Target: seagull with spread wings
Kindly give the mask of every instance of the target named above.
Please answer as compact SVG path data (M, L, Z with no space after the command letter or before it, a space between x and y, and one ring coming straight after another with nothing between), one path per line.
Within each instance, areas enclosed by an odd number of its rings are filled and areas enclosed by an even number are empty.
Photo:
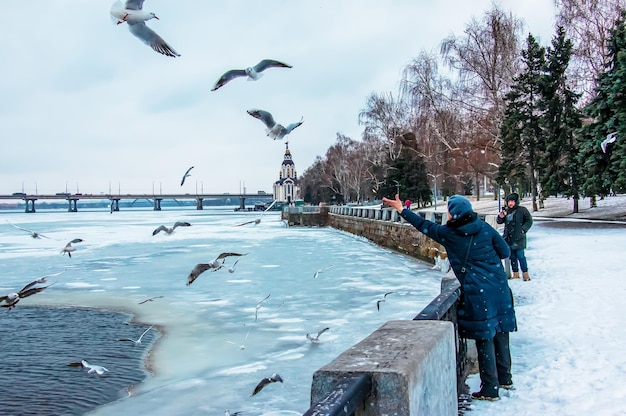
M146 333L152 329L154 325L151 325L150 327L145 330L137 340L135 340L128 338L122 338L117 340L120 341L124 341L133 342L135 346L141 345L142 338L143 338Z
M225 72L215 84L211 91L214 91L220 88L230 81L238 77L247 77L247 81L255 81L262 77L263 73L262 72L269 68L292 68L292 66L276 60L268 59L264 59L252 67L248 67L245 69L235 69Z
M98 375L102 375L106 372L109 372L109 370L102 366L92 364L85 360L81 360L83 361L69 363L68 366L77 367L81 367L88 370L88 374L97 373Z
M194 168L194 166L190 166L192 167L188 168L184 175L183 175L180 186L182 187L186 179L186 178L191 176L189 172Z
M277 374L275 373L271 375L271 376L263 378L257 385L251 395L252 396L256 395L258 393L265 387L269 384L276 382L283 382L283 379Z
M614 143L617 139L617 132L613 132L609 134L608 134L606 138L606 139L601 142L601 146L603 153L607 153L607 148L610 143Z
M138 303L140 305L145 303L155 301L153 300L165 297L161 295L162 296L157 296L146 299Z
M7 224L8 223L12 226L18 229L26 232L30 234L30 235L33 239L37 239L41 238L41 237L50 239L51 238L37 232L33 231L23 228L11 223L7 220Z
M275 200L262 212L260 217L255 219L255 220L248 221L234 226L241 226L249 224L254 224L254 226L258 225L261 221L261 217L274 206L277 201L278 200Z
M280 140L291 133L293 130L303 124L303 118L298 122L290 124L286 127L276 122L273 117L272 114L266 111L258 109L252 109L247 111L249 115L260 120L265 124L266 128L266 135L274 140Z
M318 269L314 274L313 278L317 278L318 277L320 273L322 273L326 270L330 269L334 267L334 265L331 265L324 268Z
M329 330L329 327L326 327L318 331L316 336L312 336L312 335L308 333L306 334L306 338L312 342L312 343L316 343L320 341L319 340L320 335L321 335L328 330Z
M258 317L258 312L260 309L263 303L269 298L271 294L268 294L267 296L258 302L255 308L255 322L257 321Z
M123 6L121 1L117 0L112 5L110 11L112 22L118 25L126 22L131 33L155 51L166 56L173 57L181 56L155 32L147 26L145 22L152 19L160 20L154 13L143 11L142 8L144 0L127 0Z
M35 280L31 282L25 286L19 291L17 293L13 292L0 297L0 307L5 307L9 310L13 309L21 299L22 299L40 292L44 290L55 283L46 286L34 287L37 285L45 282L46 278L52 275L49 275Z
M377 310L380 310L380 303L386 301L386 297L395 292L388 292L384 294L383 298L377 301Z
M83 240L79 238L76 238L67 243L65 247L61 250L62 255L66 255L66 252L71 259L71 253L75 251L76 249L71 245L78 243L83 242Z
M176 228L181 227L188 227L192 225L188 222L183 222L185 221L179 222L177 221L172 227L168 227L164 225L161 225L153 231L152 235L154 236L155 235L162 231L169 235L173 233Z
M215 259L208 263L199 263L193 268L188 277L186 285L188 286L192 284L202 273L208 270L214 272L224 267L224 264L227 257L234 256L243 256L247 254L243 254L231 252L224 252L219 254Z

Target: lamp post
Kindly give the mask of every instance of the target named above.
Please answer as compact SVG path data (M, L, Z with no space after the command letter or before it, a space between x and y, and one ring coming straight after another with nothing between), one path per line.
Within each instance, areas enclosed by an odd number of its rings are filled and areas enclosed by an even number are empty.
M497 185L495 190L497 194L498 206L498 212L502 211L501 210L501 202L500 191L500 187L498 183L495 184ZM499 169L500 165L492 162L488 162L488 165L492 166L498 169Z
M395 182L396 188L396 194L400 195L399 194L400 183L396 180L393 180L394 184Z
M433 177L433 181L434 183L433 187L434 207L435 211L437 211L437 178L442 175L440 174L438 174L436 175L428 173L427 175Z

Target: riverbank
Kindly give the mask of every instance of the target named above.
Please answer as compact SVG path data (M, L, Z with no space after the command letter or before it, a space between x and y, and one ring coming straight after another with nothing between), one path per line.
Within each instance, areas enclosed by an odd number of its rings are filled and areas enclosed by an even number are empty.
M597 207L590 207L590 198L583 198L579 200L579 213L573 213L573 207L574 201L568 198L550 197L544 201L544 207L535 212L532 211L532 201L530 197L523 198L520 204L529 210L534 218L557 218L579 220L597 220L626 222L626 194L618 194L618 195L596 200ZM475 211L480 214L498 214L499 203L491 197L482 197L478 202L475 197L469 196ZM446 201L439 201L436 212L446 212ZM500 207L505 206L505 201L500 201ZM427 211L435 209L432 208L426 208Z

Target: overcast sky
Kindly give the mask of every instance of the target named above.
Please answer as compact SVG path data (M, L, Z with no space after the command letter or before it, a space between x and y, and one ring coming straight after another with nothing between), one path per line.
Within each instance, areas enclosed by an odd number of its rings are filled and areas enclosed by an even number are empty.
M247 192L272 191L272 183L277 180L285 148L284 141L273 141L265 136L264 125L245 112L254 107L271 112L279 123L287 125L304 118L304 123L288 137L293 159L300 175L335 142L337 132L358 140L362 131L357 118L371 92L397 92L402 69L423 50L437 52L440 41L451 34L460 35L471 16L480 17L493 3L488 0L308 0L230 0L221 2L182 0L148 0L143 7L160 17L147 23L183 56L175 58L159 55L132 35L125 24L114 26L109 16L111 0L35 0L3 2L0 29L3 46L0 92L0 195L23 191L30 193L80 192L85 193L129 193L174 192L237 193L244 182ZM503 9L512 11L545 46L553 35L554 8L552 0L500 0ZM293 65L293 69L270 69L259 81L249 82L239 77L213 93L210 88L226 70L250 66L267 57ZM191 165L196 167L181 189L181 176Z

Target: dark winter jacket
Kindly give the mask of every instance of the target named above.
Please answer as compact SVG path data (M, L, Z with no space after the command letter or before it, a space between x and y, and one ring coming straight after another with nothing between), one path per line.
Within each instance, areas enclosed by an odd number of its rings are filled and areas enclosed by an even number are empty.
M506 199L515 201L515 206L511 208L506 207L506 215L502 218L496 216L496 222L499 224L505 224L504 234L504 238L511 248L513 250L525 249L527 246L527 239L526 234L533 224L533 220L531 215L527 208L519 205L519 199L516 194L512 194Z
M500 234L492 227L481 220L472 211L444 225L440 225L427 220L407 209L402 209L401 216L418 230L445 247L452 268L461 286L462 295L458 311L459 334L463 337L473 339L490 339L498 332L511 332L517 329L512 295L501 260L510 256L510 249ZM474 235L464 273L462 269L467 254L471 236Z

